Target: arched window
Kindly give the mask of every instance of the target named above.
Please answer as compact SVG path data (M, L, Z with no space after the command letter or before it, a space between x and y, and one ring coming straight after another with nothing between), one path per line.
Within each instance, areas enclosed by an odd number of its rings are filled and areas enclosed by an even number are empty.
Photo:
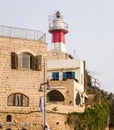
M42 56L40 55L33 56L33 55L27 52L22 52L22 53L18 55L14 52L11 52L11 68L14 69L22 68L27 69L31 69L37 71L41 71L42 67Z
M29 99L26 95L19 93L15 93L11 95L8 97L8 106L29 106Z
M6 122L11 122L11 115L7 115L6 120Z
M57 90L54 90L50 91L47 95L49 101L64 101L65 99L62 93Z
M76 105L80 105L81 100L80 95L81 94L77 93L75 100Z
M19 68L23 68L32 69L33 67L33 56L31 54L27 53L21 53L18 57L18 66Z

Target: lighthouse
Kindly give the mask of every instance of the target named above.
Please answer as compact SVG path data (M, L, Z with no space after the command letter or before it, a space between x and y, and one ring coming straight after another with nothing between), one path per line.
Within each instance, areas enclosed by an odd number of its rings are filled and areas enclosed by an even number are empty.
M52 51L54 49L58 50L62 52L66 52L65 38L65 34L69 33L68 32L68 24L66 24L63 20L63 18L60 12L59 11L55 11L57 12L53 15L55 16L50 17L49 20L49 33L53 34L52 35Z

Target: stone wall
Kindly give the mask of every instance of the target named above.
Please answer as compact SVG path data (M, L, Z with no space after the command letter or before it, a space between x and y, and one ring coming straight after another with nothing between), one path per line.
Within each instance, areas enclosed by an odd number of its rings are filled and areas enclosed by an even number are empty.
M40 96L43 96L44 92L38 92L40 84L44 82L44 79L46 79L47 73L47 44L42 42L23 39L19 39L4 37L0 37L0 89L0 127L5 130L9 128L13 130L20 130L24 129L29 130L41 130L42 128L42 112L41 114L38 104L39 106L39 100ZM48 103L47 110L46 118L51 130L73 130L66 124L67 114L67 113L71 111L75 111L76 107L70 107L63 105L56 104L58 107L58 111L53 111L53 108L56 107L49 104ZM11 52L15 52L18 55L23 52L26 52L32 54L33 56L40 55L42 56L42 62L41 66L42 66L40 71L36 71L31 69L25 69L21 68L13 69L11 67ZM8 106L8 96L15 93L20 93L26 95L29 99L29 106L23 107L25 106ZM8 122L7 119L8 116L11 116L11 122ZM64 95L68 92L63 90L61 91ZM71 96L73 92L71 92L68 97L70 97ZM73 91L70 89L69 87L69 91ZM44 61L45 62L45 68L44 66ZM67 81L65 84L66 84L67 87Z
M44 58L46 58L47 52L47 46L46 44L41 42L33 41L18 39L14 39L10 38L0 37L0 77L0 99L0 110L10 110L15 109L13 110L18 110L18 109L17 107L8 107L7 104L7 99L10 94L15 93L22 93L28 96L29 98L29 107L25 108L21 108L23 110L31 111L36 109L38 97L39 96L38 91L38 89L40 85L40 83L44 82L44 69L43 71L44 65ZM11 52L15 52L15 53L19 54L22 52L28 52L34 55L42 55L42 70L40 71L34 71L30 69L11 69ZM20 109L19 107L19 111Z
M0 119L2 119L2 129L5 130L11 128L9 129L16 130L20 130L24 129L29 130L42 130L42 116L41 112L35 112L33 113L12 113L12 118L12 122L8 123L10 122L5 122L5 118L4 117L8 115L6 114L11 114L11 113L7 113L1 114L0 112ZM47 113L46 115L47 123L50 129L51 130L72 130L72 129L66 122L67 118L66 114L54 113L50 112L52 113Z
M69 55L68 54L55 49L50 51L49 50L47 57L48 55L48 60L52 60L65 59L69 59Z
M42 42L36 41L27 40L23 39L19 39L4 37L0 37L0 81L0 112L1 114L0 119L0 123L5 122L6 122L6 116L10 114L13 120L14 116L15 115L15 120L22 120L25 118L29 118L21 113L28 113L36 111L38 111L38 101L40 96L44 94L43 93L39 93L38 90L41 83L44 82L44 60L46 63L47 56L47 44ZM40 55L42 56L42 70L38 71L33 70L29 69L17 68L19 69L11 69L11 52L15 52L18 55L23 52L26 52L32 54L33 56ZM29 106L25 107L21 106L8 106L8 96L14 93L20 93L26 95L29 99ZM45 80L46 78L46 72L47 68L45 63L45 65ZM35 119L37 118L33 118L31 119ZM15 114L16 113L17 113L19 114Z

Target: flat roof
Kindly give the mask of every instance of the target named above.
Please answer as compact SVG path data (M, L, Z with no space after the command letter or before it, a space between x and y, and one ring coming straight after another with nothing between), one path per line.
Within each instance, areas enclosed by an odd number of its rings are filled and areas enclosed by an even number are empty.
M46 34L40 31L36 30L21 28L12 27L0 25L0 36L14 38L19 38L23 39L32 40L46 42Z

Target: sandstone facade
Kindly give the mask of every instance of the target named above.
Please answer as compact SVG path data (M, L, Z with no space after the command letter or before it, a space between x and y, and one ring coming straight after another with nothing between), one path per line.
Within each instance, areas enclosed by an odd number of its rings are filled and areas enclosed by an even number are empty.
M42 118L43 120L42 114L39 108L39 101L40 97L44 96L44 93L38 91L42 83L47 82L47 44L44 42L36 40L29 40L21 38L18 38L2 36L0 38L0 89L0 129L7 130L41 130L42 128ZM69 80L57 82L58 81L49 81L50 84L52 88L50 90L46 90L47 97L48 103L46 101L46 119L48 124L50 128L50 130L71 130L74 128L70 128L70 126L66 123L67 119L67 113L72 111L83 112L84 110L84 106L75 106L75 96L78 91L76 89L79 85L71 79L69 79ZM54 99L58 100L58 101L55 102L48 100L48 96L52 99L54 93L59 94L60 94L60 98L59 95L56 99L56 94ZM69 56L63 53L63 57L65 56L67 59ZM64 100L60 101L58 99L61 99L61 95ZM75 92L74 94L74 90L75 88Z
M38 122L38 115L40 115L41 114L36 112L39 111L38 105L38 101L40 96L44 94L38 92L38 90L41 83L44 82L44 61L46 60L47 56L47 44L40 41L36 41L23 39L15 38L4 37L0 37L0 86L0 124L3 125L3 128L14 127L11 129L15 129L19 128L19 130L21 125L25 122L34 123ZM30 68L16 68L12 69L12 61L11 56L12 52L16 53L18 57L21 53L26 53L31 55L35 57L35 56L40 55L41 57L41 69L39 70L34 70ZM23 100L25 100L26 104L24 106L24 102L22 105ZM45 67L45 73L47 68L48 67ZM17 100L18 101L12 101L13 99ZM10 122L6 120L11 120L11 122ZM15 98L14 99L12 97L15 96ZM10 104L10 103L14 103L15 104ZM10 99L11 94L12 96Z

